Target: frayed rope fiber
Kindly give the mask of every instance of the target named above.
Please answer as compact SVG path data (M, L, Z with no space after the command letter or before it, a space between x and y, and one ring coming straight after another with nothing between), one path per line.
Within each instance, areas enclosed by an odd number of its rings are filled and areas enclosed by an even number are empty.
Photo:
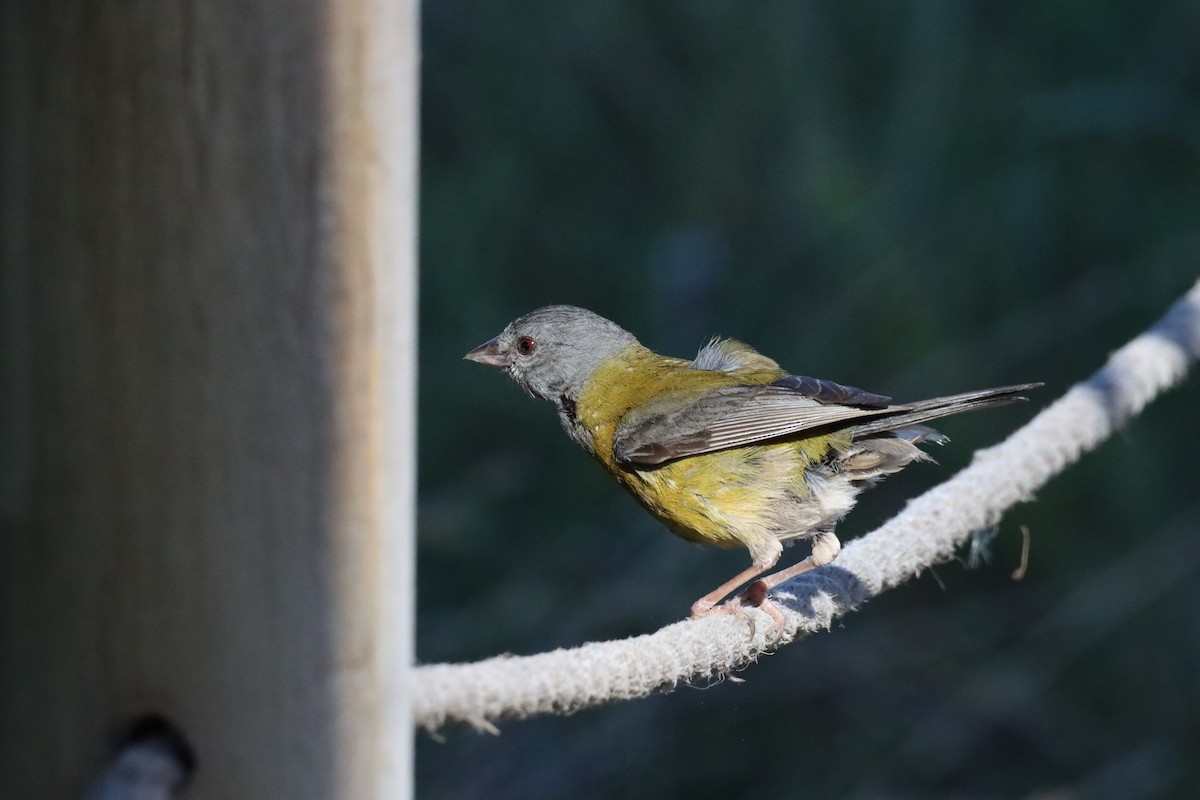
M921 495L885 525L847 544L833 565L802 575L776 589L773 595L786 618L781 644L811 632L828 629L834 619L872 597L951 557L973 532L996 524L1006 509L1029 498L1051 478L1101 442L1161 392L1178 382L1200 354L1200 281L1149 330L1113 354L1101 370L1072 389L999 445L977 452L971 464L944 483ZM651 634L522 657L500 656L474 663L421 665L412 671L411 693L415 723L432 731L449 724L466 724L482 731L497 732L494 722L549 713L565 714L619 700L633 699L686 682L718 678L747 665L772 646L768 639L774 625L763 611L748 608L754 627L729 614L677 622Z

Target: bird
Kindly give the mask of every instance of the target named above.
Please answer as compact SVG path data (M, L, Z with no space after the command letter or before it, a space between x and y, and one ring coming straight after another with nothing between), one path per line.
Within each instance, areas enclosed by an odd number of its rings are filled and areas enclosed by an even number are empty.
M713 337L690 360L656 354L621 326L585 308L553 304L525 314L464 356L467 360L502 369L532 397L552 402L566 434L593 457L651 514L683 540L725 548L746 547L752 564L691 604L691 617L700 618L721 609L743 614L742 604L764 608L781 628L784 619L769 597L770 590L798 574L833 563L841 548L835 525L852 509L860 492L915 461L932 460L920 444L943 444L949 439L925 423L944 416L1026 400L1022 393L1042 385L1026 383L896 404L887 396L831 381L787 373L776 361L736 339ZM785 543L808 539L811 554L791 567L764 576L779 562ZM738 598L722 604L737 588L750 583Z

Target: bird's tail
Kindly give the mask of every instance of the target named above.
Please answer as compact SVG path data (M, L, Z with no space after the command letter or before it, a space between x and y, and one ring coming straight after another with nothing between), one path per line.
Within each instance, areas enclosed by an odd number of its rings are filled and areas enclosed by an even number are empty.
M877 417L853 427L854 439L876 435L922 424L935 419L960 413L1027 400L1021 393L1041 387L1043 383L1028 383L974 391L960 394L929 399L897 406L895 415Z

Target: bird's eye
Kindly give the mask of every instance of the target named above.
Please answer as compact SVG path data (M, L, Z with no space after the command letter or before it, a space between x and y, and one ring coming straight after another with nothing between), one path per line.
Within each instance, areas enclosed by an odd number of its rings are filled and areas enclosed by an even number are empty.
M529 337L522 337L517 341L516 348L519 354L527 356L533 353L536 346L534 340Z

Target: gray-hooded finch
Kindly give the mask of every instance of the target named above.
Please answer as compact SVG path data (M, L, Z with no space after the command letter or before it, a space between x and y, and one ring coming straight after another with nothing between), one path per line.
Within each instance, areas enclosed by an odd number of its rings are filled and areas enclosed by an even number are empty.
M692 361L655 354L618 325L583 308L560 305L540 308L510 323L500 334L469 352L466 359L504 369L527 393L554 403L566 433L590 454L653 515L686 541L749 549L753 564L692 604L692 616L706 615L738 587L776 566L785 542L802 538L811 540L811 555L793 566L757 580L742 598L762 605L781 625L783 616L766 599L767 591L797 574L833 562L841 547L834 526L853 506L859 493L885 476L929 456L917 446L923 442L944 443L948 439L924 423L947 415L1024 400L1019 394L1041 385L1034 383L994 388L903 404L891 404L891 398L829 381L788 374L774 361L736 340L713 338Z

